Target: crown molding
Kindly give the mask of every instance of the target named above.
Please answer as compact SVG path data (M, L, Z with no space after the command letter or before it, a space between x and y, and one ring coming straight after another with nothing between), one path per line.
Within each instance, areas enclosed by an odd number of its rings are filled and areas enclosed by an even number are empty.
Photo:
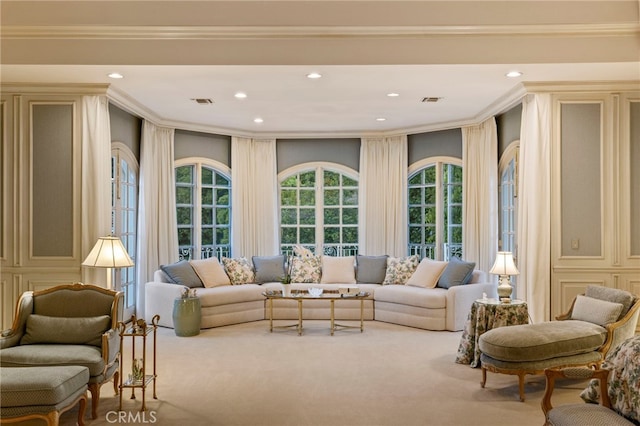
M0 90L3 93L9 93L14 92L22 94L30 94L49 95L54 94L77 95L104 95L108 93L109 84L97 83L36 83L16 82L14 83L0 83Z
M0 30L3 39L198 39L220 39L224 40L237 39L338 38L342 37L357 38L412 38L430 36L592 36L615 35L633 35L640 34L640 23L593 24L514 25L417 26L237 26L95 26L3 26Z

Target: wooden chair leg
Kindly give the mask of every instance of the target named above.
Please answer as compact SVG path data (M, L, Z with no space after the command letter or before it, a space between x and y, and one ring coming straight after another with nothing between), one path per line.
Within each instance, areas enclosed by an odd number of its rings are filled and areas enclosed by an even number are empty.
M482 376L481 387L484 388L486 383L487 377L487 371L485 367L481 367L482 372Z
M84 417L86 409L87 402L87 398L86 395L83 395L79 402L78 423L79 426L84 426Z
M92 419L96 419L97 417L97 410L99 402L100 394L100 385L96 383L93 383L89 385L89 390L91 394L91 413Z
M114 392L116 396L119 394L119 371L114 372L113 381Z
M524 387L525 383L524 382L526 373L522 372L518 372L519 384L519 391L520 401L523 402L525 401L525 391Z

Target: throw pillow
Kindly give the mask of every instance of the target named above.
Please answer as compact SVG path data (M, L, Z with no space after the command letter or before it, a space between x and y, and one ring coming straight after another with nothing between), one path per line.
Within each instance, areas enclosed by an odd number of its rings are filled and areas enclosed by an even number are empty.
M323 283L356 284L355 273L355 256L336 257L330 256L322 256L321 284Z
M111 318L107 315L92 317L56 317L32 314L27 317L25 333L21 339L20 345L44 343L53 344L83 344L101 347L102 342L102 334L110 328Z
M199 260L191 260L190 263L196 273L203 283L204 287L209 288L227 285L231 285L231 282L224 269L216 257Z
M407 280L406 285L427 288L434 288L438 282L438 280L442 274L448 262L442 261L436 261L425 257L420 263L411 277Z
M314 255L312 251L298 244L293 247L293 252L295 256L303 258L309 258L314 257Z
M237 258L229 258L223 257L222 261L225 270L230 279L232 285L240 285L254 282L254 273L250 263L245 257Z
M585 321L603 326L616 321L620 314L623 308L623 304L610 302L585 296L578 295L574 304L571 316L571 319Z
M358 255L356 259L357 264L356 277L357 282L362 283L370 283L381 284L384 280L386 272L387 259L387 255L379 256L370 256Z
M252 261L255 271L255 283L276 282L280 282L283 278L285 274L285 255L278 255L276 256L253 256Z
M383 285L398 284L405 284L413 274L419 263L419 257L416 255L401 258L391 257L387 257L387 266Z
M321 262L320 257L316 256L306 257L307 258L295 257L292 258L291 277L292 282L297 283L319 283L321 276Z
M203 283L198 276L189 262L185 260L182 260L173 264L160 266L161 270L165 272L173 283L183 285L192 288L203 287Z
M468 283L472 277L475 266L475 262L464 262L459 258L454 256L449 261L439 279L437 286L443 288L447 289L453 286L463 285Z
M586 287L585 296L616 303L622 303L623 308L618 319L621 319L629 310L633 303L635 298L633 294L627 291L595 285L590 285Z

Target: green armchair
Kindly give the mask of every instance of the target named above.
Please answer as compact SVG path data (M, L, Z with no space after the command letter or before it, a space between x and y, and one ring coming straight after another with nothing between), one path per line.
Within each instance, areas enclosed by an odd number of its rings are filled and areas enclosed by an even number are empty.
M0 366L5 367L59 366L76 365L88 367L90 375L88 385L92 400L92 418L96 419L101 386L112 379L116 395L119 370L118 354L120 342L116 324L122 320L123 304L123 293L110 290L98 286L76 283L54 287L40 291L27 291L18 300L15 318L11 329L3 331L0 337Z

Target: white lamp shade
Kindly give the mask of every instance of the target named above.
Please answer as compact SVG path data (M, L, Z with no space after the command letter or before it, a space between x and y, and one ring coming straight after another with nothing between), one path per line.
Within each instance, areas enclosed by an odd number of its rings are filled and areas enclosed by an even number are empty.
M513 256L511 252L498 252L495 262L493 266L490 271L491 274L500 275L518 275L519 273L514 263Z
M108 236L110 237L100 237L95 245L87 257L82 264L84 266L94 267L113 268L129 267L134 265L121 241L118 237Z

